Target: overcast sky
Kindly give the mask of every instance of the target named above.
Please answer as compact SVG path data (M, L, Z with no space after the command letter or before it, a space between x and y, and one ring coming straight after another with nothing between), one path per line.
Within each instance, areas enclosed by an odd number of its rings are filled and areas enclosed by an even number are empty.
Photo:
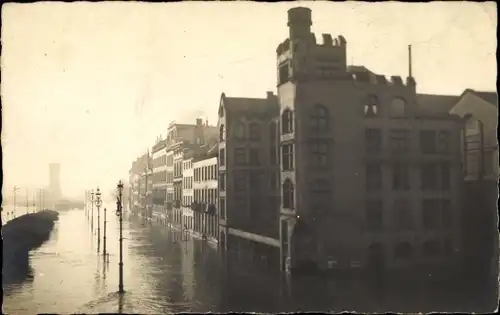
M32 188L46 185L48 181L48 162L60 162L63 194L83 196L83 189L100 185L103 190L112 191L119 179L127 179L132 160L152 145L159 134L165 134L168 123L173 120L190 124L200 114L215 124L220 93L231 96L265 97L267 91L276 91L276 46L288 36L287 9L300 3L261 4L253 3L182 3L162 4L140 3L45 3L7 4L2 9L2 130L4 189L11 189L15 185ZM494 3L457 2L453 3L344 3L304 2L300 4L312 9L314 32L345 36L347 43L349 64L363 65L376 72L387 75L407 75L407 45L413 44L413 70L420 93L459 94L465 89L496 90L496 8Z

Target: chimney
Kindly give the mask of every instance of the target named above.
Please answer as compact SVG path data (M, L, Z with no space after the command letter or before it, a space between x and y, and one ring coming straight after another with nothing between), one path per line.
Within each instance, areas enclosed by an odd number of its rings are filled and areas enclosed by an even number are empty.
M196 121L196 126L198 127L202 126L203 122L204 121L200 118L197 118Z
M271 91L267 91L267 98L268 100L272 100L274 97L275 96L273 92Z

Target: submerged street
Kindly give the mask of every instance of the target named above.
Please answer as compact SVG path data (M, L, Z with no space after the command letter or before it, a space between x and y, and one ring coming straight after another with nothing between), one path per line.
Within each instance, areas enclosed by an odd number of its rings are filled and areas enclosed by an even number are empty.
M389 288L357 281L338 281L310 278L292 281L281 280L279 275L272 275L250 270L238 265L223 261L216 249L199 240L186 237L159 224L142 222L138 219L124 220L124 285L126 293L122 296L117 293L118 283L118 220L113 211L108 211L107 249L109 253L109 263L104 263L102 255L97 253L97 217L94 211L94 232L83 210L72 210L61 214L49 241L40 248L31 252L31 269L27 279L20 279L19 283L5 286L4 313L17 314L40 312L67 313L80 312L87 313L112 312L137 313L216 312L243 311L251 312L336 311L348 310L369 312L394 310L399 312L420 311L456 311L477 310L488 307L487 302L495 300L491 298L492 290L450 288L437 290L413 284L406 287ZM103 206L113 210L113 204Z

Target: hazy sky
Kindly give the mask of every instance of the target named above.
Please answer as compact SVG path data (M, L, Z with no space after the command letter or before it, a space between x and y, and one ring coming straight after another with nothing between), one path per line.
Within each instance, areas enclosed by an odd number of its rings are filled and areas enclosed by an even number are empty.
M413 69L420 93L459 94L465 89L496 90L496 30L497 18L495 4L466 2L409 4L403 3L338 3L312 2L272 4L242 3L182 3L162 4L140 3L44 3L30 4L6 4L2 11L2 92L3 118L2 142L4 155L4 189L11 189L14 185L34 187L48 184L48 162L60 162L63 194L83 196L83 189L100 185L103 190L111 191L119 179L126 179L132 160L152 145L159 134L165 134L168 123L173 120L189 123L201 114L215 124L220 93L232 96L265 97L266 91L276 91L276 46L287 37L287 9L300 4L312 9L314 32L345 36L347 43L349 64L364 65L377 73L407 76L407 44L413 44Z

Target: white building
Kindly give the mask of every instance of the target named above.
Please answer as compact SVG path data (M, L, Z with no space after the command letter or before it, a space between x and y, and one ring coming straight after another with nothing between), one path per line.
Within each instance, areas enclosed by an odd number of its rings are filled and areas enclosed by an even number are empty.
M193 182L195 207L194 216L194 231L206 236L211 242L217 242L218 228L217 213L218 185L217 172L218 174L217 160L218 160L217 156L212 156L217 154L217 150L209 150L207 156L203 157L195 158L193 164L193 172L194 184Z
M166 214L166 204L167 188L167 173L166 158L167 160L166 140L158 139L152 150L152 197L153 207L152 205L153 216L157 219L165 220Z
M182 174L183 178L182 183L182 200L181 204L182 214L182 222L183 226L186 226L189 230L193 230L194 226L194 218L193 211L191 207L194 201L193 184L193 159L188 157L183 160L182 166L183 170Z

